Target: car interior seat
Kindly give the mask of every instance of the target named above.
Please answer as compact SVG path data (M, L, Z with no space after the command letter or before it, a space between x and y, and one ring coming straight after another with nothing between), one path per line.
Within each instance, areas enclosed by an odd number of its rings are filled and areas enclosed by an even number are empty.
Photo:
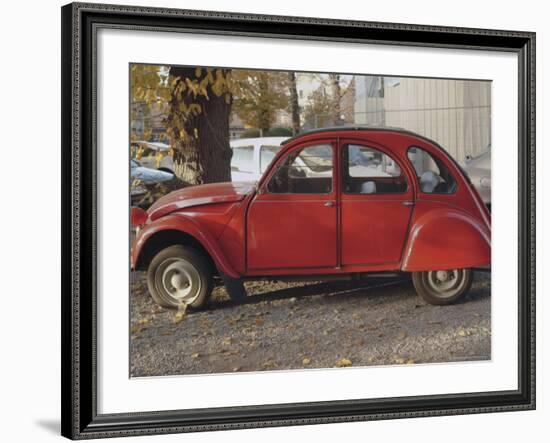
M372 194L376 193L376 183L373 181L367 181L361 184L360 193L365 194Z
M437 174L432 171L425 171L420 177L420 185L422 192L427 193L433 193L438 185L442 180Z

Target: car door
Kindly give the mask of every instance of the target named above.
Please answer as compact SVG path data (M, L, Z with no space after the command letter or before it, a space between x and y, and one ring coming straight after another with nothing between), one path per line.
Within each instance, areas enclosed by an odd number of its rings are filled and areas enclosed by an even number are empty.
M342 267L351 266L374 266L381 265L386 268L395 264L398 268L403 247L407 234L414 203L413 190L405 172L387 148L363 141L343 140L341 144L341 216L341 257Z
M303 269L337 267L337 209L336 198L337 194L336 165L336 143L332 140L325 140L298 146L281 157L249 206L247 222L247 267L249 271L268 270Z

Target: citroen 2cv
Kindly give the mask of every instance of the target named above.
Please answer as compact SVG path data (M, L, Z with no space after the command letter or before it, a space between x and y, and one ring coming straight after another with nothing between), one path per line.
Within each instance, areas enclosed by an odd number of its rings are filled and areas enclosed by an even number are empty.
M149 291L154 300L164 308L177 308L183 305L196 309L206 305L215 281L222 281L233 299L246 295L242 281L258 279L280 280L291 279L360 279L370 275L410 273L417 293L427 302L438 305L453 303L470 289L474 268L491 265L490 214L466 174L452 157L434 142L414 133L398 129L351 127L340 127L309 132L287 140L258 183L216 183L185 188L166 195L147 210L132 208L132 224L138 228L132 249L131 264L133 269L146 270Z

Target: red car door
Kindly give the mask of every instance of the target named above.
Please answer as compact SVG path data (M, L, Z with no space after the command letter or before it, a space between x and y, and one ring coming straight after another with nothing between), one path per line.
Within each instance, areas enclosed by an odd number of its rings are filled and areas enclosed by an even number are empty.
M340 142L341 158L341 255L342 267L351 266L365 266L366 270L380 265L387 269L395 264L395 270L399 268L403 246L408 234L408 229L414 203L414 197L412 185L407 178L406 173L387 148L364 141L345 140Z
M249 271L324 268L337 266L337 216L336 143L330 140L312 142L296 147L281 157L275 166L250 205L247 220L247 267Z

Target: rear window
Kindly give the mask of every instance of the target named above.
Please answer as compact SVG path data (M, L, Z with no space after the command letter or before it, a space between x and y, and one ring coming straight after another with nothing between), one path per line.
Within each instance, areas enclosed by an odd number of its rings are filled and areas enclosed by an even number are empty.
M246 146L241 146L232 148L233 154L231 161L231 166L233 170L241 172L253 172L253 156L254 148L251 144Z
M421 192L431 194L453 194L456 190L457 184L454 177L446 166L443 161L438 158L427 151L419 147L412 146L408 149L407 154L408 158L414 167Z

